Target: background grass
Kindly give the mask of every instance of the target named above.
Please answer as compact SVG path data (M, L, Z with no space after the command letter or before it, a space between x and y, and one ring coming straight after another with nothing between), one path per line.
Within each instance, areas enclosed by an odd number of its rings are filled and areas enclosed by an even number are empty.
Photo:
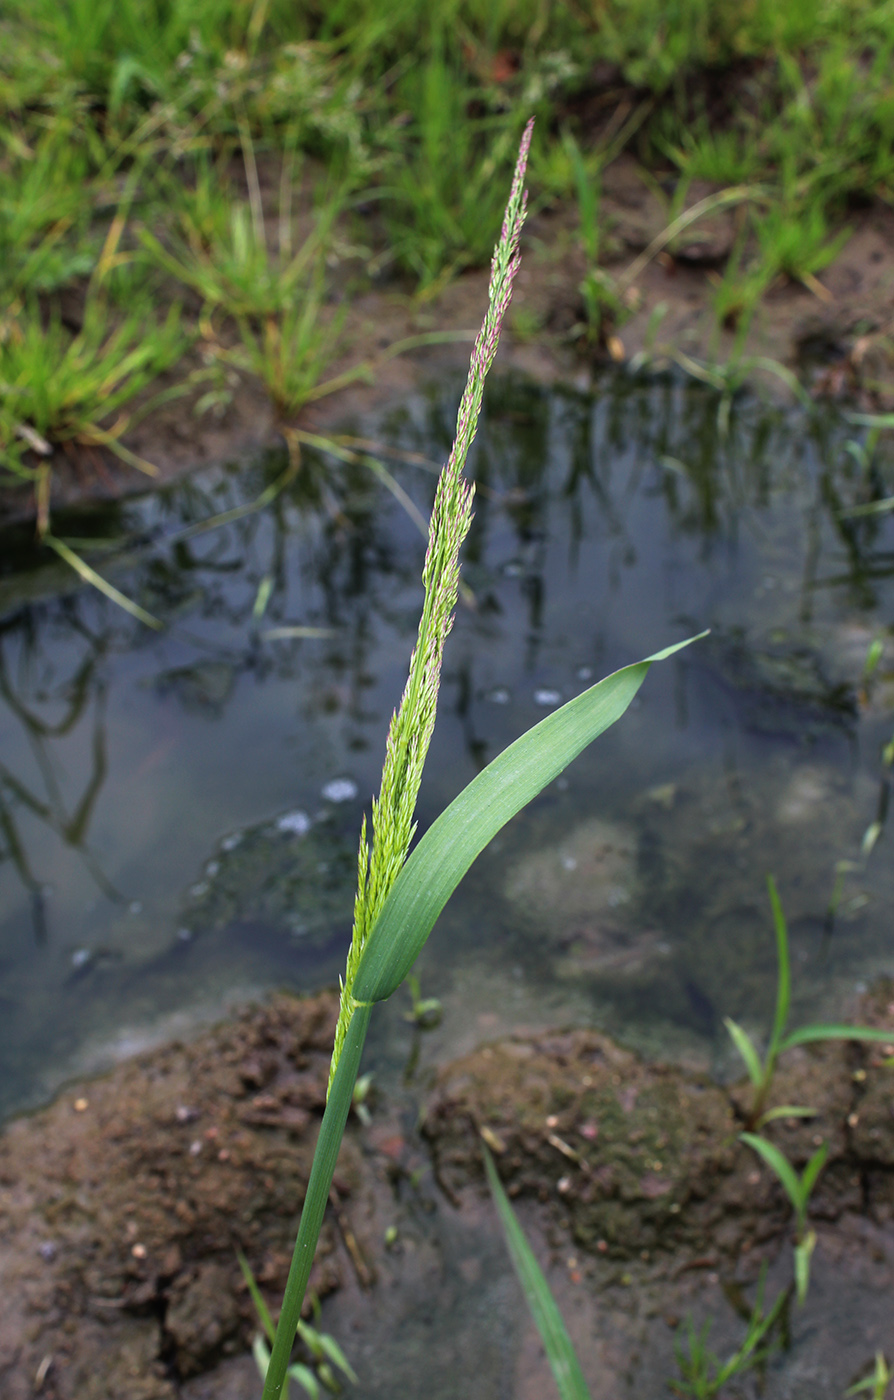
M66 333L108 347L131 342L135 315L142 320L145 352L134 400L148 401L154 372L194 383L204 406L226 400L222 366L259 377L283 417L293 416L327 378L350 298L376 282L425 297L466 267L486 264L502 191L522 122L533 111L539 119L530 179L534 207L568 206L586 273L580 295L582 343L607 342L630 309L605 264L613 252L599 225L601 172L626 147L668 202L669 220L685 206L692 181L748 188L735 249L717 275L717 324L745 324L769 288L788 277L812 286L845 241L854 204L894 200L894 4L885 0L612 0L324 0L297 6L289 0L6 0L0 22L0 346L16 382L0 372L0 477L32 478L37 462L31 429L52 449L79 441L78 417L66 405L56 420L49 384ZM85 442L127 432L120 394L103 414L93 386ZM168 313L174 307L182 330L172 341Z

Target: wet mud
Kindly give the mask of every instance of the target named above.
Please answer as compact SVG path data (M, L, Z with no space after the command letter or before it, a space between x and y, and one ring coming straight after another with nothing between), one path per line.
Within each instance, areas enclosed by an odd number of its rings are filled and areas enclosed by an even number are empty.
M586 1313L600 1338L599 1369L626 1395L619 1349L626 1330L660 1316L660 1334L646 1348L652 1367L670 1364L669 1339L684 1313L724 1276L728 1298L754 1279L760 1260L780 1274L791 1212L775 1178L737 1138L748 1115L748 1091L685 1069L648 1063L593 1030L567 1030L504 1038L442 1068L428 1094L418 1136L408 1124L406 1106L379 1104L370 1126L350 1126L311 1284L321 1298L342 1290L332 1312L348 1353L387 1349L394 1314L409 1316L429 1290L466 1298L470 1336L477 1336L482 1250L500 1258L500 1236L485 1199L479 1141L486 1140L576 1330ZM0 1391L6 1400L101 1400L126 1393L131 1400L222 1400L254 1392L257 1382L245 1353L257 1324L235 1255L242 1248L272 1306L281 1295L324 1097L335 1010L332 994L300 999L282 994L195 1039L135 1058L104 1077L70 1087L49 1109L10 1124L0 1138L0 1281L6 1302L0 1332ZM811 1222L821 1233L819 1276L884 1270L894 1247L894 1099L888 1047L837 1043L790 1052L777 1075L773 1102L806 1104L815 1116L777 1121L768 1132L799 1169L823 1140L830 1157L812 1201ZM492 1357L485 1394L508 1383L519 1398L533 1393L518 1323L505 1322L505 1351ZM854 1009L863 1022L894 1031L894 981L884 981Z
M179 1383L249 1345L254 1316L238 1267L236 1250L243 1249L258 1280L275 1295L282 1292L324 1102L336 1009L335 997L323 995L304 1001L282 995L185 1045L172 1045L132 1060L106 1077L70 1087L50 1109L8 1125L0 1141L0 1272L5 1303L0 1331L0 1392L6 1400L39 1395L60 1400L92 1400L125 1394L132 1400L167 1400L179 1393ZM326 1223L311 1285L320 1297L339 1285L344 1264L335 1221ZM337 1170L337 1191L347 1201L359 1185L359 1160L355 1137L349 1131Z

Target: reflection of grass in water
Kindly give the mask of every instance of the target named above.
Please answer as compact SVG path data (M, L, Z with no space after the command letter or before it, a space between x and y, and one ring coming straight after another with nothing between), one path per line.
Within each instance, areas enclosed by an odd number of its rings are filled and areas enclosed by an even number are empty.
M39 943L47 936L44 904L44 883L31 864L22 818L34 818L54 831L66 846L77 852L105 897L120 903L123 898L103 873L86 840L107 773L104 691L100 670L105 644L100 640L71 674L65 676L55 689L54 698L64 706L61 718L50 722L18 692L17 679L22 658L15 667L9 666L0 640L0 695L21 727L27 748L31 750L43 779L43 792L19 778L6 764L0 764L0 833L3 839L0 862L9 861L30 896L34 934ZM87 716L92 700L95 711L90 757L91 771L72 809L63 793L64 766L53 750L54 743L72 735ZM39 662L36 656L27 658L26 671Z

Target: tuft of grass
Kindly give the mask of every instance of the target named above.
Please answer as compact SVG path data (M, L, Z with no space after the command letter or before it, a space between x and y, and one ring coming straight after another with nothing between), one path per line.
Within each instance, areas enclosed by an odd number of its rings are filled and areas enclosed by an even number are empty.
M154 469L134 456L119 440L133 419L125 408L184 354L188 341L175 306L160 323L148 302L136 307L116 323L102 294L96 293L87 299L82 327L76 334L63 325L57 314L45 325L36 305L31 305L5 320L0 339L0 465L16 471L16 439L22 440L47 457L55 446L105 447L151 475Z
M766 1269L764 1265L757 1287L755 1301L749 1318L745 1337L740 1347L724 1361L708 1348L707 1341L711 1323L707 1322L697 1331L691 1317L687 1324L686 1350L679 1341L675 1342L674 1349L680 1376L670 1383L670 1388L678 1395L692 1396L696 1400L711 1400L722 1392L729 1381L760 1366L769 1354L772 1347L774 1330L783 1318L789 1297L789 1289L782 1291L769 1309L765 1311L764 1296Z
M430 290L464 267L485 265L491 253L490 233L502 211L500 172L508 166L516 136L516 123L502 115L475 115L476 91L445 59L442 43L437 42L426 62L404 80L399 95L413 115L408 133L401 135L401 149L396 152L382 193L389 248L399 267L415 276L421 288Z

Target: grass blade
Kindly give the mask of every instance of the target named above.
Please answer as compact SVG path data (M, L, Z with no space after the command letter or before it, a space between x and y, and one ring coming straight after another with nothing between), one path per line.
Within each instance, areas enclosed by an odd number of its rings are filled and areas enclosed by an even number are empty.
M763 1082L764 1073L762 1064L752 1041L743 1028L730 1018L726 1016L724 1023L739 1053L745 1064L752 1083L756 1088L760 1089Z
M805 1204L811 1193L819 1174L828 1157L828 1145L824 1142L812 1156L806 1166L801 1176L801 1191Z
M124 610L146 625L157 630L162 629L162 623L140 606L124 595L93 569L62 541L49 534L44 534L42 542L51 548L80 575L82 579L104 594Z
M773 1144L755 1134L745 1132L740 1135L741 1140L758 1153L777 1176L784 1188L796 1213L800 1216L800 1208L802 1192L801 1184L794 1169L780 1150Z
M539 1333L562 1400L591 1400L580 1365L561 1315L531 1248L518 1222L495 1168L492 1156L483 1142L482 1148L489 1185L500 1217L509 1251L530 1311Z
M780 1043L778 1047L780 1052L798 1045L829 1040L850 1040L890 1044L894 1044L894 1030L884 1030L841 1024L815 1024L799 1028L789 1033Z
M246 1257L241 1250L237 1250L238 1262L257 1314L268 1340L272 1343L274 1338L274 1326L269 1311L259 1289Z
M358 967L352 995L360 1002L369 1003L386 999L403 983L448 899L477 856L501 828L559 774L594 739L623 715L643 682L652 663L667 658L698 638L690 638L610 675L553 713L509 746L463 790L426 832L399 873L365 946Z
M772 1121L789 1118L811 1118L817 1116L817 1110L807 1106L789 1105L779 1105L762 1114L758 1120L757 1126L761 1128Z
M773 877L768 875L767 883L773 915L776 938L778 964L777 1001L773 1027L767 1059L771 1071L777 1055L788 1018L790 1006L790 991L791 985L787 927L784 914Z

